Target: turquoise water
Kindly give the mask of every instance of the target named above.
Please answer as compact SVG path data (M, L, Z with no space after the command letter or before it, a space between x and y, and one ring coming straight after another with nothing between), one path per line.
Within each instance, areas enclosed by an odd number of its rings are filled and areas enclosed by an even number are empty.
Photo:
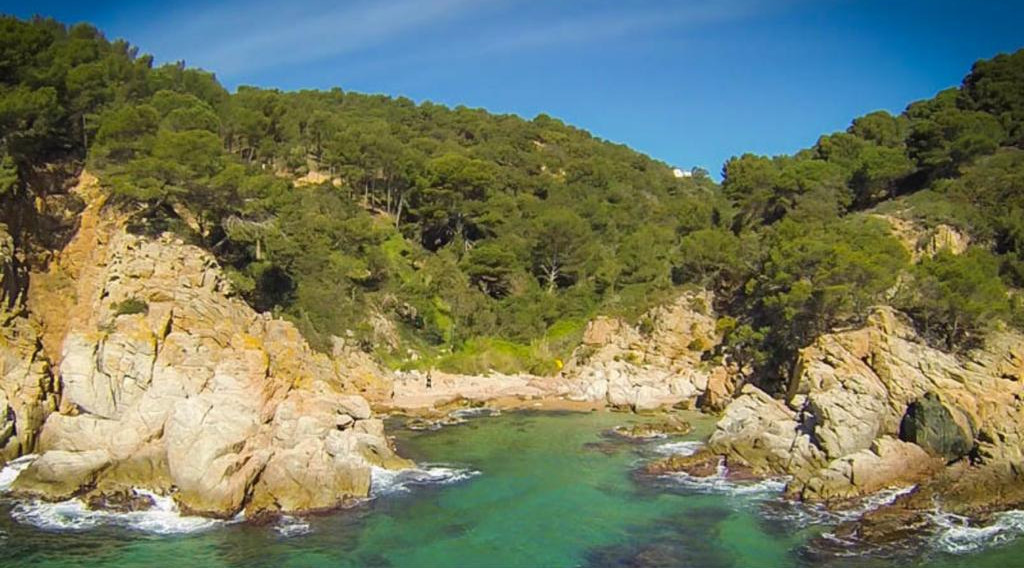
M12 518L16 504L0 503L0 565L7 566L401 566L906 566L1011 566L1024 564L1024 547L1019 540L970 554L954 555L927 544L913 551L914 559L817 554L804 543L824 530L807 511L780 502L773 484L745 488L688 484L675 480L653 480L634 475L638 466L664 449L665 439L637 445L602 437L601 431L639 418L623 414L595 413L587 414L513 414L479 419L435 432L411 432L392 427L402 452L426 465L438 483L429 483L426 474L406 479L406 486L395 485L368 504L332 514L265 525L224 522L192 534L159 535L101 523L85 528L42 528ZM707 436L712 422L695 414L687 417L697 426L693 434L681 440L697 440Z

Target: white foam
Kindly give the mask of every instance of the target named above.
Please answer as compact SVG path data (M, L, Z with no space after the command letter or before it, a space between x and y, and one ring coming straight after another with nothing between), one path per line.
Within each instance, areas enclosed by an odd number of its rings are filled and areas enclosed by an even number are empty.
M857 502L856 506L846 509L833 511L833 513L839 520L846 521L850 521L859 519L869 512L894 503L901 496L906 495L912 492L916 489L916 485L884 489L870 495L864 497Z
M1012 510L994 515L994 522L984 526L971 526L967 517L944 512L938 509L928 517L939 529L933 543L940 549L953 554L962 554L997 545L1010 541L1024 535L1024 510Z
M460 482L480 474L480 471L462 468L456 468L440 464L424 464L423 468L411 468L399 470L392 470L376 467L372 468L371 496L376 496L409 491L411 486L434 485L447 485Z
M652 449L658 454L668 456L674 455L679 456L689 456L693 455L703 447L705 443L698 441L683 441L681 442L670 442L661 444Z
M0 470L0 493L9 491L14 482L23 470L27 469L39 456L35 454L29 454L8 462L4 468Z
M285 515L280 517L273 530L283 537L287 538L309 534L312 530L310 524L302 518Z
M679 472L668 474L662 477L671 479L681 486L698 493L711 494L747 495L770 493L775 494L780 493L785 490L788 478L768 478L749 483L732 481L727 478L728 472L723 459L720 458L715 475L703 477L693 476L683 472Z
M143 532L158 534L184 534L208 530L224 523L222 521L201 517L181 515L172 498L143 490L135 490L140 494L153 498L154 506L148 510L122 513L89 509L83 501L76 499L53 503L33 500L19 503L13 508L11 515L15 520L49 530L83 530L105 525L122 527Z

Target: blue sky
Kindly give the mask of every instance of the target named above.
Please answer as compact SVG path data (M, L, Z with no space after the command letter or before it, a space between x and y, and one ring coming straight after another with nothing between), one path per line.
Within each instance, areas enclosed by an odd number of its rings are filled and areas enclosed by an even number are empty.
M37 13L70 22L89 21L104 29L110 38L124 37L161 61L179 60L214 71L228 88L246 84L287 89L341 87L346 90L397 95L531 116L544 112L680 167L701 166L716 174L727 157L747 152L766 154L789 153L812 144L821 133L844 129L852 118L880 108L899 113L907 104L959 83L975 60L1024 47L1024 2L997 1L797 0L637 1L621 0L362 0L331 2L304 0L276 3L261 0L210 2L0 1L0 11L25 16Z

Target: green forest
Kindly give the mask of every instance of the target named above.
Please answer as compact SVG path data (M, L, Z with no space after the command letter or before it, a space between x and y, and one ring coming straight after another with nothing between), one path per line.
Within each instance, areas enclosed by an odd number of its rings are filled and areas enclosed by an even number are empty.
M179 63L159 66L124 40L109 41L93 26L3 17L0 23L0 219L23 251L52 245L54 231L30 216L35 199L67 190L51 174L86 168L97 175L116 206L131 214L131 230L154 235L169 230L214 253L247 303L294 321L315 348L330 351L332 336L346 337L395 367L434 365L451 370L552 373L578 342L587 320L600 313L632 319L690 286L714 289L725 342L713 356L733 358L764 386L783 389L797 350L832 329L855 325L877 304L890 304L908 313L928 339L948 351L970 348L993 326L1024 324L1019 289L1024 286L1024 51L976 63L961 85L910 105L899 116L873 111L791 156L738 155L724 164L720 185L703 171L676 178L670 166L542 114L531 119L343 90L286 92L249 87L227 92L212 73ZM932 227L943 223L969 233L971 245L961 256L943 252L914 264L889 225L893 217Z

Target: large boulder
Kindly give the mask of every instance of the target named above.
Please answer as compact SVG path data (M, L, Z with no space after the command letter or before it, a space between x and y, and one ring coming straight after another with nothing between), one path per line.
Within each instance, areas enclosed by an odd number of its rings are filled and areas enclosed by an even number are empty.
M933 392L929 392L909 405L900 425L900 439L917 444L930 454L944 458L948 462L954 461L969 454L974 447L975 428L967 414L957 407L944 404L939 395Z

